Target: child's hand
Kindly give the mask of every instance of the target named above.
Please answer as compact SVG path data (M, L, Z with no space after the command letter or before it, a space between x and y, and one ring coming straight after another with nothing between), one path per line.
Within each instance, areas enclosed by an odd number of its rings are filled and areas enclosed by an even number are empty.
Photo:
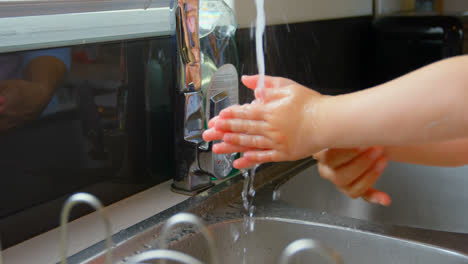
M245 168L259 163L296 160L310 156L324 148L318 143L322 142L317 131L317 114L322 99L326 97L314 91L287 79L267 76L265 80L265 88L262 93L262 104L253 103L240 106L232 106L222 111L219 116L210 122L210 128L204 134L204 140L209 141L224 139L223 143L216 144L213 148L214 153L224 153L245 152L244 156L233 163L235 168ZM241 81L251 89L255 89L257 84L258 76L244 76ZM256 97L259 98L259 94L256 90Z
M372 187L375 183L386 167L387 161L384 155L384 147L372 147L365 149L332 149L322 151L314 155L318 162L318 167L320 175L334 184L344 193L352 198L357 198L361 197L369 202L380 204L386 206L390 205L392 199L385 193L377 190Z

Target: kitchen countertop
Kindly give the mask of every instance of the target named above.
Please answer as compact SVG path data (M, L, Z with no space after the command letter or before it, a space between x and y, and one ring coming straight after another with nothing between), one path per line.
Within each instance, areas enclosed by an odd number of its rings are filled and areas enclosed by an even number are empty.
M137 194L106 207L111 223L112 233L114 234L165 210L188 199L189 196L174 193L170 190L171 180ZM28 240L13 247L9 248L3 252L4 263L11 264L23 264L27 263L44 264L56 263L60 261L59 252L59 240L60 236L59 227L50 231ZM69 223L68 230L69 233L68 254L70 256L87 248L91 245L96 244L104 238L103 224L97 212L95 212Z

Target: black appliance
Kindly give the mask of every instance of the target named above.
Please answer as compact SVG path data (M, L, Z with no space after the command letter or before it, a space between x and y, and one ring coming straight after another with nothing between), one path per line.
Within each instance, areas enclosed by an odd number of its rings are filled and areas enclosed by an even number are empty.
M459 18L451 16L434 15L412 14L407 14L403 15L398 15L379 17L375 19L373 25L375 40L375 56L373 78L374 85L388 81L439 60L459 55L463 53L463 24Z

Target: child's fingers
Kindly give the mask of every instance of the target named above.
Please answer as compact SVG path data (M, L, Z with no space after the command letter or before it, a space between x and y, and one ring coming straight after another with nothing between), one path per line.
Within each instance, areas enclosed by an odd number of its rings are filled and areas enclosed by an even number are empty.
M346 164L342 165L342 166L335 169L335 174L339 176L334 179L331 179L335 184L341 187L347 186L357 180L362 175L367 171L373 168L379 158L382 159L383 152L383 148L371 148L366 151L362 153L354 159Z
M264 107L258 104L247 104L243 105L236 105L229 107L225 109L220 112L219 117L222 119L237 119L260 120L264 120Z
M273 89L263 89L260 95L260 90L255 90L255 96L256 98L260 98L264 101L262 102L268 102L276 100L283 98L288 94L286 90L279 88L277 88Z
M256 164L281 161L288 160L286 156L282 153L276 150L261 150L257 151L248 151L244 153L243 157L246 158L252 162Z
M326 164L320 162L318 167L321 176L326 179L330 181L339 187L343 187L347 186L355 181L361 177L367 171L371 169L374 165L377 159L383 155L383 149L379 148L372 148L362 153L358 156L352 160L338 168L334 169L330 167Z
M203 139L208 142L218 140L222 140L224 136L225 132L220 131L215 129L216 128L211 128L209 129L204 131L203 134Z
M259 77L259 75L254 75L248 76L250 75L245 75L241 77L241 78L242 83L248 88L254 90L256 89ZM276 77L265 76L265 86L266 88L270 88L273 87L273 83L272 80Z
M258 163L252 161L246 158L242 157L236 160L235 160L233 164L234 168L239 169L251 168L252 167L258 164Z
M371 188L361 197L368 202L376 204L381 204L379 205L387 206L391 205L391 203L392 201L390 196L386 193L378 190L374 188Z
M363 152L369 149L362 149L354 148L352 149L332 149L324 150L320 152L313 155L313 157L321 163L325 164L330 168L334 169L345 164L349 162L358 156Z
M356 198L363 196L375 183L387 165L387 160L383 157L378 160L373 168L366 172L358 179L350 185L346 187L342 188L349 197Z
M288 85L295 84L295 82L287 78L270 76L266 75L265 77L264 75L264 82L265 88L272 88L286 86ZM241 79L242 83L247 87L252 90L256 89L259 78L259 75L251 75L253 76L243 75Z
M247 75L243 75L241 78L241 82L248 88L253 90L257 87L258 77L259 79L258 75L253 75L251 76Z
M263 133L270 128L269 124L264 121L259 121L239 119L220 119L216 124L216 129L222 131L227 131L252 135L262 134Z
M270 149L274 147L274 144L272 140L261 135L252 135L233 133L226 133L223 138L223 140L227 143L234 145L238 145L252 148L257 149Z
M223 142L213 145L213 152L217 154L222 154L237 153L244 152L252 150L252 149L247 147L236 145L231 144Z
M219 116L215 116L215 117L211 119L208 123L208 128L212 128L214 127L216 123L219 118Z

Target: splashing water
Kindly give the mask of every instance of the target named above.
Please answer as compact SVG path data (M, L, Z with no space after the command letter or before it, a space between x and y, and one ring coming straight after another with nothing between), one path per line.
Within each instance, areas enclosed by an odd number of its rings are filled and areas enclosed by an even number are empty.
M242 170L242 174L244 177L243 190L241 195L242 197L243 205L245 213L243 219L244 219L243 223L244 235L247 237L249 233L254 232L255 228L255 223L254 214L256 209L253 203L256 192L254 188L255 172L259 165L257 165L249 170L248 169ZM248 247L244 246L243 257L243 263L247 263L247 248Z
M255 166L249 170L243 170L242 172L244 179L243 190L241 194L243 203L243 207L245 211L244 218L244 231L246 235L249 232L253 232L255 225L255 221L253 217L255 212L255 207L253 203L256 192L254 188L255 171L259 166Z
M235 225L231 225L231 233L233 238L233 242L235 243L239 240L240 236L240 232L239 231Z
M263 46L263 37L265 29L266 23L264 7L264 0L255 0L256 10L257 8L256 27L255 35L256 39L256 55L257 63L259 78L257 84L258 96L257 100L262 104L264 96L265 80L265 60Z
M277 189L273 191L272 198L273 201L277 201L279 200L281 195L281 191L278 189Z
M242 169L242 174L244 178L243 185L243 189L241 194L242 198L243 206L245 212L243 218L243 228L246 238L248 234L248 230L250 219L247 213L249 208L249 200L248 193L250 177L249 176L249 171L246 169ZM247 242L246 242L243 249L243 259L242 264L247 264Z

